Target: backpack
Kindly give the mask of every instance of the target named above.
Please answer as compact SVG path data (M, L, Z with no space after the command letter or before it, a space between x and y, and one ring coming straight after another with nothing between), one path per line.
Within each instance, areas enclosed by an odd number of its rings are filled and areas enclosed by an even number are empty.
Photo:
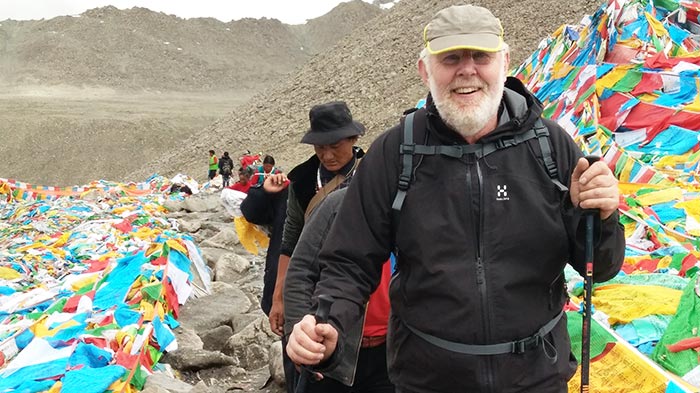
M557 167L552 155L552 151L549 140L549 132L541 119L537 119L532 129L524 133L513 136L505 136L493 142L458 145L415 145L414 140L414 117L416 110L406 115L404 120L402 142L400 146L401 171L398 180L398 189L392 204L392 224L395 234L398 226L401 211L407 192L414 177L414 174L421 162L420 158L417 164L414 168L414 157L439 154L455 158L459 158L468 154L474 154L478 159L499 150L515 146L534 138L538 139L543 165L551 180L561 192L569 190L566 186L560 182Z
M223 175L230 175L232 172L232 168L230 160L224 160L224 161L221 167L220 172Z

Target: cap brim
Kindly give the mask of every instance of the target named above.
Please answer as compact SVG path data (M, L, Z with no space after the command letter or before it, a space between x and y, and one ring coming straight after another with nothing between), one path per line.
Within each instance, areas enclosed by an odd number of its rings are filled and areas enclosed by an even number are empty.
M338 142L346 138L363 135L366 127L362 124L353 120L352 124L345 127L328 131L314 131L309 129L301 139L300 143L315 145L330 145Z
M486 34L470 34L454 35L439 37L427 42L426 46L430 54L438 54L449 51L464 49L476 50L488 52L497 52L503 49L504 43L501 37L497 35L484 33Z

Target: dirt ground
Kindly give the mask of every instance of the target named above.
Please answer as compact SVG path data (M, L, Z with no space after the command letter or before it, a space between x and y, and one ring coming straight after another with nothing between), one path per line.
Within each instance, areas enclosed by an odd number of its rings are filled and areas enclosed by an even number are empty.
M0 178L9 178L40 185L66 186L85 184L98 179L114 181L141 181L146 179L125 179L125 175L137 169L144 163L181 145L185 139L199 132L250 98L253 93L245 91L194 93L149 91L136 93L122 92L107 88L79 88L67 86L25 86L21 88L0 88ZM202 146L202 156L206 158L206 151L212 148L219 153L225 149L238 149L233 146Z

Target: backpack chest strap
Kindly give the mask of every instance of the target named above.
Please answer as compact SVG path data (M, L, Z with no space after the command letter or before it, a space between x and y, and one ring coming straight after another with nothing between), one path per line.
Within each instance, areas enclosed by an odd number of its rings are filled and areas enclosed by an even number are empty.
M404 142L400 146L400 153L404 159L403 165L412 163L412 155L442 155L454 158L460 158L469 154L474 154L478 158L482 158L494 152L518 145L530 139L545 137L550 135L545 127L539 128L535 127L523 133L512 136L504 137L492 142L460 145L417 145L412 142L412 127L407 124L404 130ZM408 140L406 132L411 132L410 140ZM413 112L406 117L407 123ZM407 155L411 161L406 161Z

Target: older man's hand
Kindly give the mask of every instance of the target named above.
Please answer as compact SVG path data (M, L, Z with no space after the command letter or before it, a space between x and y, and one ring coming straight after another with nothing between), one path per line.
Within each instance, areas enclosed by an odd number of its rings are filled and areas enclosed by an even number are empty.
M288 340L287 347L287 354L294 363L305 365L314 365L318 364L322 361L329 358L336 349L338 337L338 332L332 325L324 323L317 324L314 315L306 315L301 321L294 325L292 332Z
M588 161L584 158L580 158L576 166L572 175L570 190L571 200L574 206L578 206L583 209L599 209L601 219L605 219L609 217L618 209L619 203L619 196L618 181L610 169L605 162L599 161L589 165Z

